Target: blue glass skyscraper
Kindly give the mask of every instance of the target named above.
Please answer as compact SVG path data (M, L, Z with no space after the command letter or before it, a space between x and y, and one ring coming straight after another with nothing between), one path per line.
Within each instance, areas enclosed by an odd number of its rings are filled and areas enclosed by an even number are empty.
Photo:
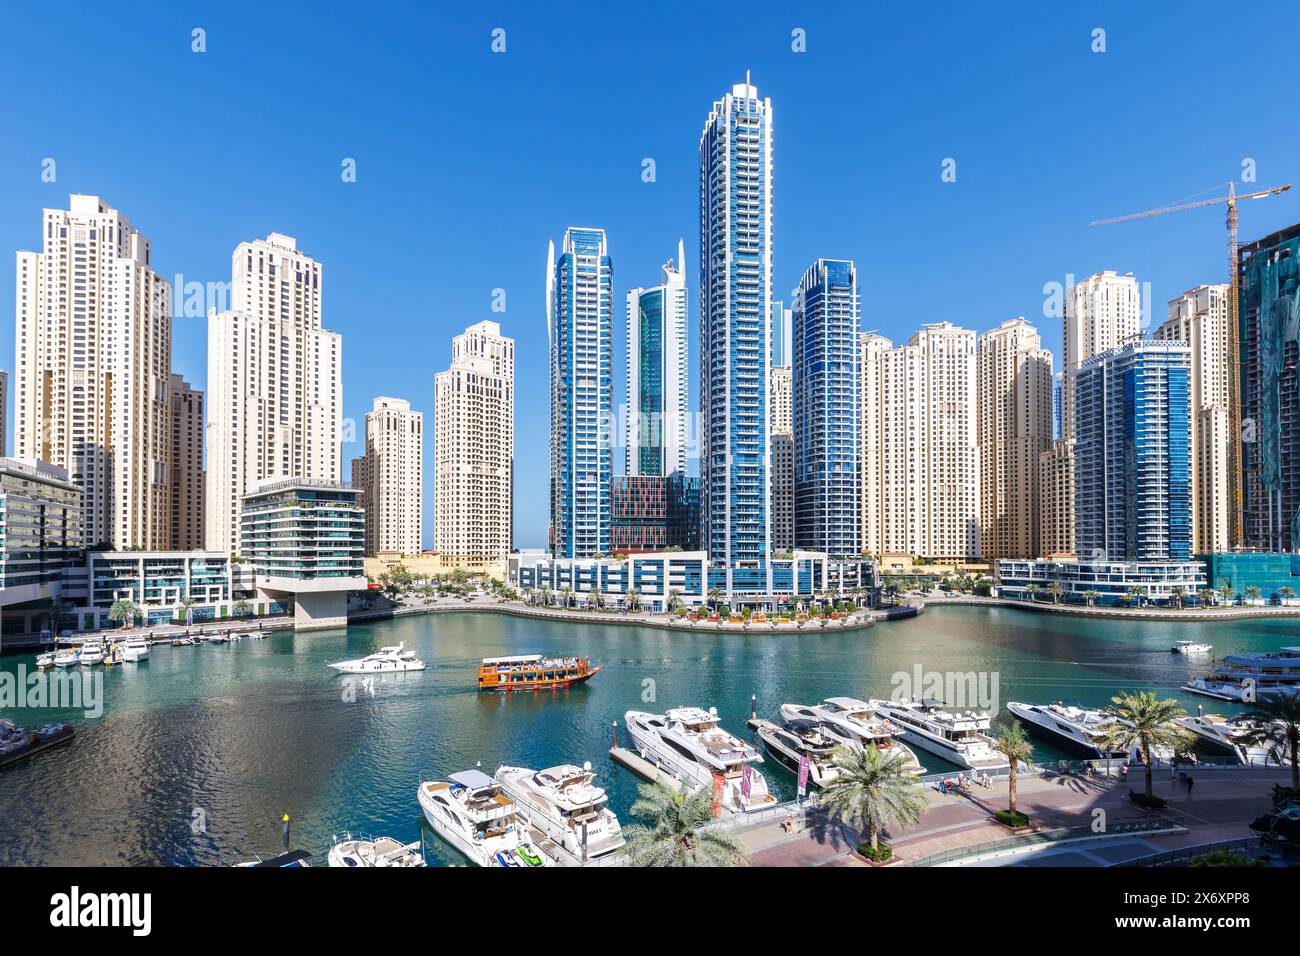
M610 552L610 484L612 476L612 345L613 269L603 229L571 227L565 233L559 258L551 242L548 253L547 282L548 331L550 354L550 445L551 549L557 557L581 558Z
M847 260L818 259L805 273L798 289L794 311L792 411L794 436L794 522L796 547L828 553L831 557L855 557L861 552L861 489L859 299L854 262Z
M1079 561L1187 561L1192 555L1191 512L1190 394L1191 350L1185 343L1172 341L1139 341L1104 352L1085 361L1076 374L1076 529Z
M768 545L768 370L770 366L769 318L771 314L772 218L772 107L769 99L762 99L747 79L713 105L700 139L700 384L701 446L700 451L702 544L712 561L727 565L728 585L745 589L757 582L758 573L735 573L740 569L765 569Z

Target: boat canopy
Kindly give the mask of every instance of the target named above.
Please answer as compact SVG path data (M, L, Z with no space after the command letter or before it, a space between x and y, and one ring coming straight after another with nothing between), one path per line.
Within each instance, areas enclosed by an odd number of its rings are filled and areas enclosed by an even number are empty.
M478 769L472 769L450 775L450 780L472 790L494 785L494 780Z
M486 658L482 660L482 664L487 665L515 664L522 663L534 663L542 661L542 655L521 655L493 658Z

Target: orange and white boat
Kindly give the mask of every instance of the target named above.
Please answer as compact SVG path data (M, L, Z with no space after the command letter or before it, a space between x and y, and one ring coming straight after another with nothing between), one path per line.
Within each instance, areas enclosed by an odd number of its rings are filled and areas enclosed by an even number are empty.
M523 655L483 659L478 671L478 690L529 690L566 687L587 681L600 670L600 665L592 667L588 659L583 657L548 658L541 655Z

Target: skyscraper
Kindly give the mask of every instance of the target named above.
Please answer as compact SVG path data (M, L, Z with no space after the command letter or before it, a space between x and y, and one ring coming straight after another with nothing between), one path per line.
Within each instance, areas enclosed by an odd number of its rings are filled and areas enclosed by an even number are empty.
M771 548L773 552L792 550L795 546L794 519L794 447L792 405L792 369L789 365L772 366L769 382L770 440L770 473L771 487L770 502Z
M612 476L612 353L613 267L603 229L568 227L557 259L553 242L548 249L547 298L550 359L551 548L554 556L575 558L610 552L610 483Z
M770 338L771 368L791 366L793 311L785 307L783 301L773 301L771 309Z
M758 574L744 574L740 583L734 578L736 568L764 569L769 544L767 379L770 362L769 324L772 307L772 108L770 99L762 99L747 79L713 104L700 139L700 371L702 543L712 560L726 565L728 588L759 586Z
M1186 561L1192 556L1190 418L1191 348L1180 342L1135 341L1087 359L1075 375L1077 439L1075 448L1077 545L1080 562L1142 561Z
M1224 552L1230 547L1231 494L1229 466L1230 444L1230 414L1228 310L1229 284L1200 285L1168 303L1168 319L1153 333L1156 340L1185 342L1192 349L1191 404L1191 449L1193 466L1191 476L1193 542L1197 553Z
M1074 501L1075 481L1074 458L1074 439L1058 438L1039 456L1040 492L1041 496L1038 556L1049 559L1067 558L1075 555L1075 522Z
M979 449L981 498L980 517L982 557L987 560L1037 557L1041 538L1041 456L1051 448L1053 383L1051 351L1043 348L1037 330L1022 318L1007 321L979 337L977 427Z
M341 472L341 336L322 328L322 269L320 263L297 249L294 238L272 232L266 239L241 243L232 254L232 308L208 315L208 418L205 437L208 464L205 535L208 549L235 552L239 546L240 498L251 490L254 483L275 476L337 483Z
M435 547L445 560L469 567L503 563L512 545L513 508L514 388L515 341L501 335L499 323L483 320L452 339L452 365L435 377L434 443Z
M663 282L650 289L634 288L627 293L626 439L626 475L660 477L685 472L688 415L686 327L687 323L687 296L684 271L684 245L679 239L676 266L671 258L663 267Z
M1064 437L1074 438L1074 401L1072 376L1088 358L1121 345L1141 333L1141 304L1138 283L1131 273L1122 276L1113 271L1103 271L1081 280L1066 290L1063 323L1063 366L1062 421Z
M68 210L43 210L43 252L18 252L16 267L16 390L15 445L17 458L45 461L65 470L83 492L83 540L90 544L111 543L113 547L167 548L171 537L170 427L171 289L152 267L150 241L121 214L96 196L71 195Z
M204 419L204 393L190 386L182 376L173 373L170 377L171 391L171 455L170 466L171 498L170 503L171 547L178 550L191 550L204 548L205 490L205 476L203 464Z
M366 553L372 555L382 551L406 555L420 554L422 547L422 513L423 413L411 410L409 401L382 396L374 399L372 409L366 416L364 454L353 462L352 485L362 492L361 501L365 511Z
M855 557L861 552L861 397L859 325L860 309L854 262L847 260L819 259L805 271L796 295L793 343L793 379L795 538L797 547L824 552L833 557Z
M8 375L6 371L0 370L0 458L7 456L7 430L8 386Z
M1239 271L1240 372L1241 390L1242 513L1244 541L1234 544L1265 551L1300 551L1300 322L1300 223L1241 247Z

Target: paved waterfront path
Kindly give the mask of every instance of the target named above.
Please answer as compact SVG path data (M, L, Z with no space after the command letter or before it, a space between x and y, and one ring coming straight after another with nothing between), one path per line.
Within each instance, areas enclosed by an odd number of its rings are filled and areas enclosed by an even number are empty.
M1032 853L979 861L981 865L1049 865L1100 866L1183 847L1252 836L1247 825L1269 809L1272 785L1289 785L1290 769L1191 768L1194 784L1192 796L1166 770L1154 772L1154 793L1171 803L1157 815L1186 829L1167 833L1146 833L1039 849ZM989 789L977 787L970 794L942 794L927 785L928 810L915 827L887 838L902 861L916 861L933 855L1009 838L1012 832L989 819L990 814L1007 806L1007 780L1001 779ZM1091 826L1094 808L1104 808L1108 825L1151 817L1127 800L1128 789L1143 789L1142 768L1134 768L1126 784L1116 777L1022 776L1018 783L1018 807L1041 829ZM752 866L865 865L851 852L857 841L846 840L843 831L811 822L810 829L786 835L777 820L746 829L740 834L751 852Z

